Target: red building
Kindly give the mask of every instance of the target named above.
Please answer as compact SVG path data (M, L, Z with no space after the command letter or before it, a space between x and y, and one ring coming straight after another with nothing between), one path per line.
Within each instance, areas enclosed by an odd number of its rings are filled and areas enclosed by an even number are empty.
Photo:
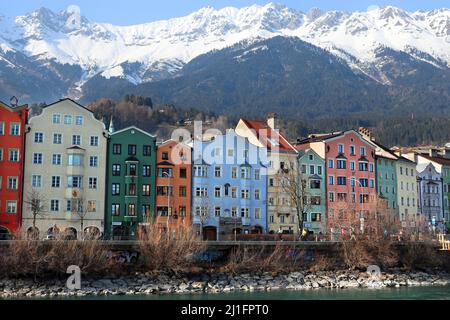
M9 106L0 101L0 239L8 238L8 235L18 230L21 226L22 214L23 190L24 149L25 145L25 133L28 116L28 105L17 106L17 99L13 97L11 100L13 106Z
M376 183L375 146L364 138L357 132L353 130L347 130L349 131L333 133L325 135L314 135L298 143L297 149L310 148L314 150L326 160L326 173L327 179L326 183L328 220L331 224L334 221L348 221L352 219L360 219L362 229L364 226L364 220L370 214L376 200ZM345 229L345 223L335 223ZM329 225L330 228L334 227Z

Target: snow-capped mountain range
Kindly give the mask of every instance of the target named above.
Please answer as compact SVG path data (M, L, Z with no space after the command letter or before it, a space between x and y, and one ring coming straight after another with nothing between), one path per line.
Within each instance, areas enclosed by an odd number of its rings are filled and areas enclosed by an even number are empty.
M324 49L346 61L353 70L364 73L381 84L389 85L390 81L383 71L383 58L378 53L380 49L387 48L407 53L413 58L424 61L438 68L450 68L450 9L444 8L439 10L410 12L394 7L373 8L364 12L324 11L313 9L305 13L277 4L271 3L264 6L255 5L239 9L230 7L217 10L207 7L184 17L129 26L118 26L90 21L73 8L57 13L45 8L40 9L24 16L10 17L0 16L0 74L7 74L17 68L30 69L32 64L37 64L43 70L57 74L66 84L67 94L77 97L82 96L82 85L95 76L107 79L118 78L134 84L159 80L176 76L185 64L201 54L231 46L239 42L246 41L250 43L277 36L298 37L302 40ZM2 80L0 86L8 87L7 80ZM66 74L70 68L70 77Z

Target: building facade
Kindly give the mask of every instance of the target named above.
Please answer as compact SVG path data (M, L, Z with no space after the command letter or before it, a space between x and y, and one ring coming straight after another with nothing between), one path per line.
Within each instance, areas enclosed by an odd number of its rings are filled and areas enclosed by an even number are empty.
M191 212L192 178L192 152L191 147L183 143L172 140L169 140L157 146L156 175L156 220L162 229L167 230L171 233L176 233L178 227L182 225L186 227L191 225L192 221Z
M13 107L0 102L0 239L7 239L20 228L22 220L23 189L25 142L25 134L28 118L28 109L27 105L17 106L15 98L12 98Z
M204 239L211 240L231 239L238 234L263 233L267 231L267 171L265 164L267 160L266 149L258 147L250 143L247 139L236 134L233 129L229 129L225 135L218 135L209 141L194 140L193 147L192 209L194 213L193 223Z
M139 225L152 219L155 213L155 177L156 155L156 137L136 127L129 127L115 132L110 127L110 135L108 143L108 151L106 205L105 227L106 238L120 240L136 239Z
M442 176L436 169L433 163L419 163L417 166L417 184L419 196L419 213L429 222L430 226L442 226L444 217L443 206L443 189Z
M30 119L26 143L24 188L23 221L24 229L30 231L39 231L40 237L50 234L62 233L69 238L80 238L86 235L100 237L104 231L107 134L104 124L95 118L91 111L69 99L64 99L43 108L42 113Z
M418 210L418 195L417 180L416 163L402 156L399 156L396 167L397 187L397 200L399 216L404 228L406 223L410 222L410 227L416 227Z
M326 231L326 183L325 160L310 148L299 152L299 177L300 197L302 197L303 205L303 224L306 230L314 234L324 234Z
M282 180L291 180L292 177L298 176L298 153L294 146L280 133L276 114L270 114L266 122L246 119L240 119L236 127L236 133L241 136L246 138L253 144L267 150L268 158L268 189L267 193L268 207L267 206L268 230L271 233L297 233L299 229L298 211L292 198L292 193L290 189L295 188L294 182L284 186L281 183Z
M393 157L378 155L376 157L377 185L377 190L378 194L386 203L388 209L393 209L398 211L397 192L397 157Z

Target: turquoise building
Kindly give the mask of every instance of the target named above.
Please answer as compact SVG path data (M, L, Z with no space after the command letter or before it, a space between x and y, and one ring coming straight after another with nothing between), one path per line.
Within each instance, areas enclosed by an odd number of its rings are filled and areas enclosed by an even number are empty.
M233 129L229 129L225 135L216 135L208 141L194 140L193 151L192 205L194 226L205 240L229 240L238 234L257 234L267 232L267 150L251 144L247 139L236 134Z
M397 162L397 157L393 153L390 157L386 156L376 155L376 171L378 176L376 182L377 180L377 192L380 197L386 201L388 209L398 210L397 197L397 172L396 168Z
M299 196L304 197L303 214L303 219L304 227L309 233L318 234L324 234L326 230L326 183L325 160L319 156L316 152L311 149L308 149L303 151L299 151L299 187L300 185Z

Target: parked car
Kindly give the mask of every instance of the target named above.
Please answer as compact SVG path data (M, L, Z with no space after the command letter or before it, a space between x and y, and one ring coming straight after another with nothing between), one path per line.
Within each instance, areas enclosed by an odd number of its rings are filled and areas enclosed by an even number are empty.
M53 234L50 234L46 235L43 239L44 241L51 240L55 240L56 238Z

